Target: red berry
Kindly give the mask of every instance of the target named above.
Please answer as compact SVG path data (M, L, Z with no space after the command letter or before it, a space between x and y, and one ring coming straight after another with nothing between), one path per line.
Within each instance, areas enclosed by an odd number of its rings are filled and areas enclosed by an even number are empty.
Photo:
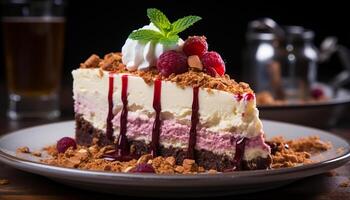
M207 69L208 72L208 68L212 68L221 76L225 74L225 64L221 57L218 53L214 51L212 51L205 53L201 58L201 59L204 69Z
M176 74L180 74L186 72L188 69L187 58L183 53L172 50L168 51L167 51L160 55L160 56L157 62L157 68L159 72L163 75L167 77L173 73Z
M200 57L205 53L208 51L208 45L206 41L206 37L202 36L191 36L193 37L188 37L188 38L185 42L183 48L183 52L188 56L194 55L198 55Z
M155 171L153 167L151 166L153 165L142 163L139 164L134 168L130 170L130 172L135 173L155 173Z
M214 68L212 67L205 67L204 66L203 71L213 77L216 77L217 73L218 74Z
M245 100L248 101L250 101L254 99L254 95L251 93L247 93L245 96Z
M56 147L58 152L60 153L64 153L69 147L73 147L73 149L76 149L77 147L76 143L74 139L69 137L64 137L60 139L57 143Z
M323 95L324 97L324 93L322 89L320 88L315 88L311 90L311 96L315 99L320 99Z

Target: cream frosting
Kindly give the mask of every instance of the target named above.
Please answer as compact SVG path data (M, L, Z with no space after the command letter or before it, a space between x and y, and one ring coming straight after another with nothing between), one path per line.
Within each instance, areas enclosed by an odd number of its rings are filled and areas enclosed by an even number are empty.
M180 37L176 44L166 45L152 41L147 42L135 40L128 38L122 48L122 62L126 65L127 69L131 71L138 70L146 70L153 66L156 66L157 61L159 57L162 53L166 51L171 50L181 51L184 42ZM159 32L161 31L151 23L143 27L140 29L153 30Z

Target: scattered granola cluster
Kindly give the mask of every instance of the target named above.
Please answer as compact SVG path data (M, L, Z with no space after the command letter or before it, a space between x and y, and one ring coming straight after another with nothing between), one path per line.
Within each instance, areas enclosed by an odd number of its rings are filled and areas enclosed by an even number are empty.
M117 172L137 172L165 174L187 174L206 173L213 174L218 172L212 169L206 170L202 167L197 165L194 160L189 159L185 159L181 165L177 165L174 157L163 157L161 156L154 158L149 154L141 156L138 160L134 159L128 162L114 161L104 157L104 155L115 151L114 146L112 145L101 147L97 145L88 147L84 146L78 146L75 148L72 146L67 149L63 153L59 153L58 149L56 145L52 145L43 149L52 157L50 158L40 160L44 163L52 165L89 170L97 170ZM270 145L272 153L272 169L291 167L297 166L303 164L309 164L313 162L310 155L319 153L329 149L333 146L328 142L321 141L319 137L313 136L291 140L287 140L280 136L281 137L276 137L267 142ZM19 147L16 152L23 153L30 153L36 156L42 156L40 151L40 155L30 151L29 147Z
M342 188L349 187L350 187L350 180L348 180L341 182L339 185L339 187L344 187Z
M31 150L27 147L25 146L23 147L17 148L17 153L28 153L32 154L32 155L37 157L41 157L42 153L39 151L29 151Z
M176 165L175 158L173 157L161 157L161 156L154 158L149 154L141 156L138 160L134 159L127 162L113 161L103 158L103 155L107 154L112 151L114 151L114 146L110 145L111 146L100 147L96 145L89 147L79 146L74 150L71 146L65 153L58 153L55 145L44 148L52 158L42 160L43 162L51 165L60 166L90 170L98 170L118 172L145 172L140 170L140 166L144 166L146 164L152 167L155 173L162 174L190 174L203 173L207 171L202 167L197 165L194 160L186 159L183 161L182 165ZM216 170L209 170L208 173L216 173Z
M280 136L273 138L268 142L271 148L272 157L273 161L272 164L272 168L276 168L293 167L302 164L308 164L312 163L311 156L312 154L316 154L327 150L331 148L331 144L328 142L322 142L318 136L312 136L298 139L294 140L287 140Z
M103 59L94 54L89 57L85 62L80 64L80 68L98 68L105 71L111 71L117 73L128 73L136 76L140 76L148 84L152 84L155 79L160 79L177 83L180 87L193 86L224 91L229 92L234 94L243 93L253 93L253 92L247 83L241 82L238 83L230 78L229 75L217 76L213 77L202 71L200 71L195 68L190 68L187 72L179 74L172 74L167 77L160 75L157 69L153 68L149 70L143 71L138 70L134 71L128 71L121 59L121 53L110 53L105 55Z

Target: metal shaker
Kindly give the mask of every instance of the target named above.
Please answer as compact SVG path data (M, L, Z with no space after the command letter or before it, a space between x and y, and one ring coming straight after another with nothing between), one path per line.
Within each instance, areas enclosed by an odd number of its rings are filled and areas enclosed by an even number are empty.
M291 101L299 99L308 99L310 95L310 89L312 84L316 81L317 71L317 57L318 53L316 48L313 44L314 33L299 26L291 26L282 28L276 24L273 20L266 18L251 22L248 27L248 31L246 36L247 44L244 55L244 67L243 72L244 80L248 81L256 92L267 91L271 93L276 99L282 99Z

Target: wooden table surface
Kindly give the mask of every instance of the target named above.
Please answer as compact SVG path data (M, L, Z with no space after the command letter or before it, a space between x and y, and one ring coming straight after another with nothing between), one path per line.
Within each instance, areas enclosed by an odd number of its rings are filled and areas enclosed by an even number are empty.
M80 190L60 184L41 176L35 175L18 170L0 163L0 179L6 179L10 183L6 185L0 185L0 200L13 200L17 199L30 200L45 199L54 200L62 199L66 200L71 199L94 199L98 198L109 199L127 199L131 197L120 196L116 196ZM323 174L303 179L286 186L277 189L256 193L246 195L236 196L221 197L217 199L294 199L298 198L298 200L304 199L323 200L337 200L350 199L350 186L346 187L341 187L341 183L346 182L350 180L350 162L346 165L335 170L337 176L331 176L328 174ZM5 117L6 104L6 96L3 88L0 87L0 135L10 131L49 122L45 120L10 121ZM73 119L73 114L71 94L70 89L68 88L62 91L61 99L62 117L56 121ZM341 124L329 131L331 131L346 138L350 141L350 125L347 120L350 115L348 114Z

